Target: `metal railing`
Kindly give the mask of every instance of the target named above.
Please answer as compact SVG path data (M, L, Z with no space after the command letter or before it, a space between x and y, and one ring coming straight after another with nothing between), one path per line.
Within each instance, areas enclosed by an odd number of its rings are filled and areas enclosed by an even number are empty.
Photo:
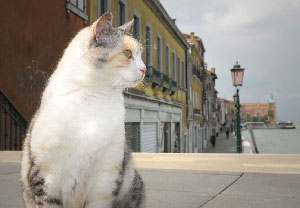
M193 69L192 71L195 76L200 80L201 80L201 73L198 69L194 68Z
M177 86L177 82L173 80L170 80L171 84L171 95L174 95L176 92L178 88Z
M145 74L145 79L146 81L151 83L155 85L157 85L161 84L162 80L161 76L161 72L160 71L155 69L154 67L150 66L148 66L147 69L146 76Z
M170 83L170 79L168 75L162 74L162 83L163 91L170 90L171 84Z
M0 150L22 150L23 142L28 124L26 120L18 111L13 105L4 93L0 90Z

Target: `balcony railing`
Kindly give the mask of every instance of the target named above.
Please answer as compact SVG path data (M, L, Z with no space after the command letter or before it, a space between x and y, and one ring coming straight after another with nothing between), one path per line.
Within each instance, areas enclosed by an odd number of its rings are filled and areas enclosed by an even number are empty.
M177 86L177 82L173 80L171 80L171 95L174 95L178 88Z
M22 148L23 142L28 124L24 117L23 117L13 105L4 93L0 90L0 150L21 150Z
M153 88L160 88L163 92L168 93L169 93L172 95L176 94L174 93L178 90L177 83L177 82L171 79L170 79L168 75L165 75L158 70L151 66L149 66L148 65L147 70L145 77L145 81L150 84L151 84Z
M161 84L162 83L162 79L161 77L162 75L160 71L155 69L154 67L150 66L149 67L148 65L147 70L145 77L146 82L150 83L151 85L152 83L152 87L155 87Z
M201 80L201 75L200 71L195 68L193 68L192 73L193 71L193 76L194 74L197 78Z
M166 75L162 74L162 82L163 92L168 91L166 92L170 91L171 85L171 81L168 75Z

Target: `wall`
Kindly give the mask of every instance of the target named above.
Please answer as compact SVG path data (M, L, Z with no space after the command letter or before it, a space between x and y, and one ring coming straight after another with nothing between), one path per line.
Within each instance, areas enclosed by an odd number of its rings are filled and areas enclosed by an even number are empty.
M73 36L82 28L86 26L84 20L71 12L69 14L66 9L66 1L62 0L41 1L31 0L25 1L0 1L0 7L2 11L0 18L1 31L0 36L0 88L8 97L17 109L24 115L27 120L30 120L40 101L40 96L42 91L49 76L53 71L57 63L61 57L64 49Z

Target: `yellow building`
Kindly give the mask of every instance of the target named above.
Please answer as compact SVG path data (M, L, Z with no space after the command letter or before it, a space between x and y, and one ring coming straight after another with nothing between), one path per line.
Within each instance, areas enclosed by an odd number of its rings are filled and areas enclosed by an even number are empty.
M110 10L114 16L113 23L114 26L119 26L130 20L134 19L133 36L137 38L141 42L144 47L143 60L147 67L147 73L143 84L141 84L134 89L129 89L124 92L126 109L126 138L134 151L149 152L178 152L182 150L181 145L182 139L187 132L186 127L186 52L189 46L185 39L177 27L174 20L172 20L158 0L90 0L89 11L90 9L90 24L92 23L106 11Z
M205 49L201 39L192 32L189 34L184 34L184 36L190 45L190 48L187 55L188 55L188 93L188 128L189 132L187 141L185 141L185 152L202 152L203 148L203 138L205 138L205 134L203 118L203 78L204 70L207 70L204 66L204 57Z

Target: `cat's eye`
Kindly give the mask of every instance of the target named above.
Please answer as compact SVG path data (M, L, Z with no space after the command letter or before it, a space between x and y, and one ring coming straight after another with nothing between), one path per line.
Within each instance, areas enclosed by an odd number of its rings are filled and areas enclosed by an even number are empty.
M130 59L134 58L132 56L132 51L128 50L124 50L123 53L124 54L126 58Z

